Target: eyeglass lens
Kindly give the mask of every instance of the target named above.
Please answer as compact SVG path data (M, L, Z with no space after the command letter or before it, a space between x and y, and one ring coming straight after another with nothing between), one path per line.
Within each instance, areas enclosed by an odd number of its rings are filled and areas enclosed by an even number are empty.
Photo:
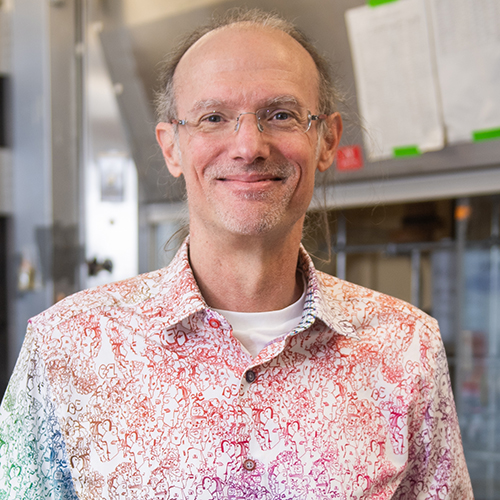
M206 112L179 122L180 125L185 125L190 135L202 134L227 135L238 131L242 123L242 117L245 115L255 115L256 119L256 125L261 132L273 134L296 132L307 132L311 123L311 115L307 110L300 108L280 108L264 108L260 109L255 112L239 112L232 110L222 110Z

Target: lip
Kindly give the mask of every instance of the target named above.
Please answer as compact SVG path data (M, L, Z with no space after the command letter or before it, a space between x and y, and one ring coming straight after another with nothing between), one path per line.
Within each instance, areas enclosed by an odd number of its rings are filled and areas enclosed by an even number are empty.
M222 177L219 177L215 180L223 182L231 182L247 184L252 184L265 182L272 181L276 182L276 181L280 182L285 181L283 177L270 174L236 174Z
M284 185L286 178L265 174L255 175L239 174L237 175L229 175L226 177L215 178L215 184L225 192L230 193L238 198L242 197L247 201L251 200L256 201L266 199L269 194L280 188Z

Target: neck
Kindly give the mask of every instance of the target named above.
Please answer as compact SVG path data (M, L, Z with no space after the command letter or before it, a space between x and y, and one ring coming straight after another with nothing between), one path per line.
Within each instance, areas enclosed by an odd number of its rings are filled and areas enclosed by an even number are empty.
M303 288L302 278L297 272L297 264L302 228L300 223L292 232L280 237L228 235L218 236L195 227L191 227L189 254L191 266L202 295L209 306L219 309L242 312L261 312L282 309L299 299Z

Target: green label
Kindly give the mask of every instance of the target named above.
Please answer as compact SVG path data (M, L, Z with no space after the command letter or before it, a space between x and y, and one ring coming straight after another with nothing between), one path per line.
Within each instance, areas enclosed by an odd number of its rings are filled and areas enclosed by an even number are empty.
M400 157L417 156L421 154L420 150L418 146L406 146L402 147L398 147L393 149L394 158L395 157Z
M376 7L384 4L394 2L398 0L368 0L368 5L371 7Z
M500 139L500 128L495 128L491 129L487 129L475 131L473 131L473 141L476 142L487 140L498 139Z

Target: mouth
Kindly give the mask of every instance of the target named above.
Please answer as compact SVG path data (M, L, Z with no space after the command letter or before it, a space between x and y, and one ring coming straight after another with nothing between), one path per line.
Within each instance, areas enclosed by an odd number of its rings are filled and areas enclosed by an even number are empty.
M267 161L255 164L243 165L234 164L230 163L226 164L215 164L211 165L207 173L208 179L222 187L223 186L235 193L242 194L246 197L253 193L259 193L263 195L286 184L294 175L295 169L289 162Z
M244 174L242 175L232 175L217 177L216 180L224 182L232 182L252 184L257 183L270 182L268 181L277 182L283 182L285 179L285 177L277 175L265 174L267 175L261 175L257 174L253 175Z

